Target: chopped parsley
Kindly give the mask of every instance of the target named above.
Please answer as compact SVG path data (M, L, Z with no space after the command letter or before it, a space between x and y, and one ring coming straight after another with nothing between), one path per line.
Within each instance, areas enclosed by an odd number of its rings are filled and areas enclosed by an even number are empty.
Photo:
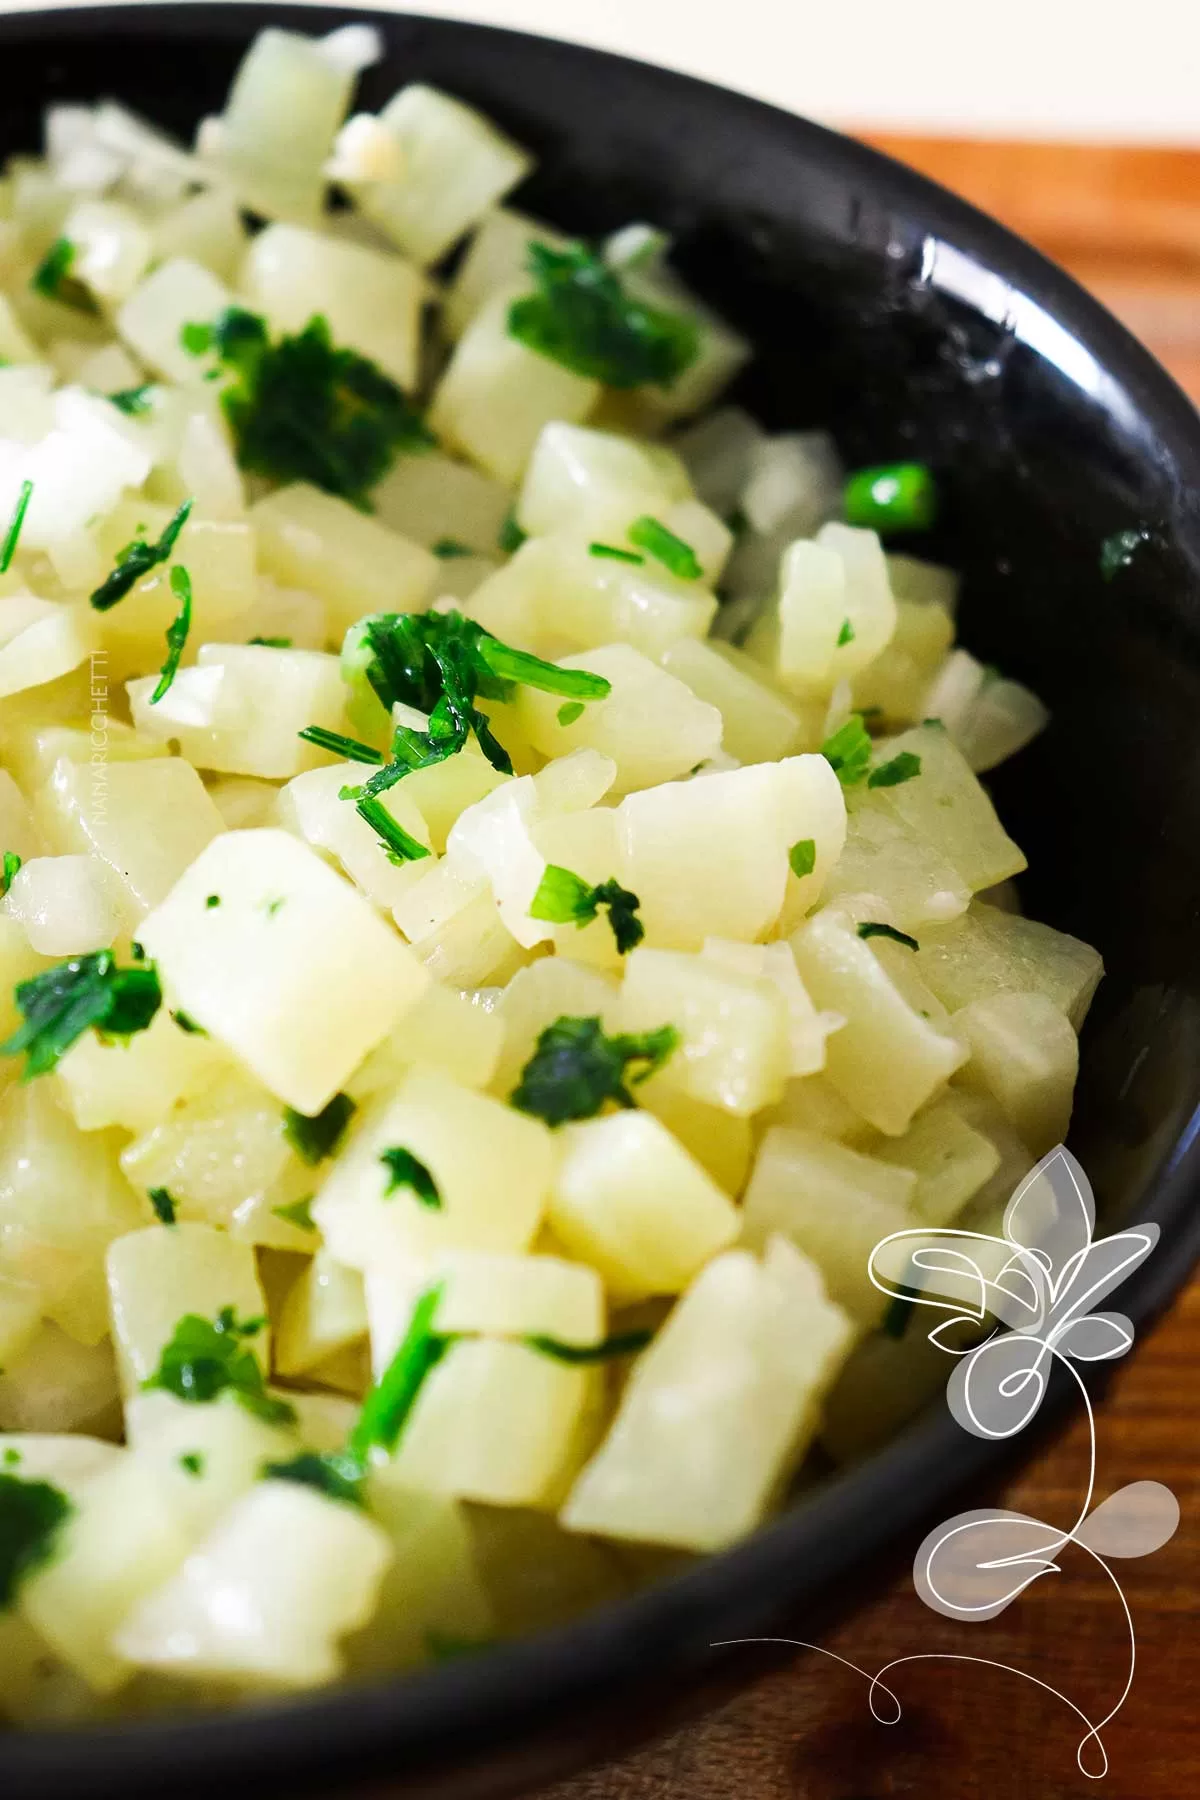
M608 1100L626 1109L636 1104L627 1084L638 1085L663 1066L679 1044L679 1034L670 1024L642 1034L605 1035L599 1017L561 1017L539 1035L534 1053L524 1067L519 1084L510 1097L511 1104L553 1126L596 1116Z
M867 777L872 751L872 742L859 714L853 714L821 745L821 753L831 765L843 787L853 786Z
M190 1035L208 1036L208 1032L181 1008L174 1010L171 1014L172 1019L183 1032Z
M588 547L588 553L593 557L611 559L634 565L644 565L645 557L636 551L631 551L601 542L591 542Z
M595 886L590 885L566 868L548 864L529 908L531 918L558 924L574 923L580 929L595 919L602 906L607 908L609 921L619 954L625 955L644 938L644 926L636 915L640 904L638 896L623 887L613 878Z
M193 1313L181 1317L169 1342L163 1348L158 1369L141 1384L144 1391L163 1390L188 1403L209 1403L228 1391L252 1415L269 1424L294 1424L296 1416L293 1406L268 1394L262 1368L247 1343L261 1332L266 1321L260 1318L239 1322L232 1307L224 1307L212 1321Z
M508 333L530 349L582 376L621 390L648 384L669 388L698 357L701 337L693 319L643 304L627 294L618 274L585 244L572 244L561 251L530 241L526 266L536 285L536 292L513 301L508 310Z
M356 810L361 818L372 828L383 844L388 861L399 866L429 857L430 851L402 827L391 815L380 798L368 795L357 798Z
M24 1022L0 1047L0 1054L13 1055L26 1052L22 1080L52 1072L67 1049L92 1026L104 1037L126 1038L149 1027L160 1006L162 996L158 977L152 963L129 969L118 968L113 952L107 949L69 959L15 986L15 1000Z
M18 853L5 850L0 868L0 897L7 895L16 876L22 865L22 859Z
M560 726L567 727L576 722L583 714L585 710L585 703L578 701L570 701L564 703L557 711L557 720Z
M857 472L848 478L844 491L844 514L848 524L877 531L882 534L926 530L934 524L938 509L938 492L932 472L925 464L909 462L871 468Z
M288 649L293 647L293 641L291 637L283 636L254 636L247 640L247 645L277 649Z
M153 1187L148 1190L148 1198L157 1218L162 1224L170 1226L177 1222L176 1205L168 1189L164 1187Z
M214 893L206 896L205 903L205 907L209 910L214 909L220 906L221 902L220 896Z
M276 897L267 901L264 909L268 918L274 918L285 904L284 898Z
M357 1105L346 1093L338 1092L317 1115L305 1115L289 1107L284 1108L284 1135L303 1161L313 1167L335 1153Z
M77 246L66 237L59 237L52 245L30 278L29 287L44 298L93 314L98 310L85 285L71 274L77 255Z
M6 1447L0 1460L4 1467L10 1468L19 1466L22 1460L21 1452L14 1447Z
M260 1471L262 1478L290 1482L312 1488L329 1499L356 1506L363 1506L362 1486L364 1471L361 1462L347 1453L302 1451L289 1460L264 1463Z
M182 1453L178 1459L179 1466L187 1473L196 1478L201 1477L204 1472L206 1460L204 1454L198 1451Z
M22 484L14 510L0 547L0 574L7 573L11 565L17 549L26 514L33 492L33 482L26 479Z
M681 580L692 581L702 579L703 569L693 548L651 515L642 515L631 525L627 534L630 542L642 549Z
M117 391L107 396L110 403L127 416L140 416L149 410L155 384L147 383L136 387Z
M855 630L851 620L847 617L843 620L836 642L838 648L843 647L853 642L856 636Z
M921 774L921 758L912 752L903 751L871 771L867 782L868 788L875 789L900 785Z
M11 1608L23 1580L52 1559L60 1532L74 1510L66 1495L57 1487L46 1481L25 1479L13 1473L0 1473L0 1614Z
M457 539L450 537L442 537L432 545L432 555L444 560L450 560L473 556L475 553L471 546Z
M307 726L299 731L298 737L318 747L351 760L379 765L384 761L381 753L366 743L319 726Z
M120 552L115 568L91 596L91 604L96 610L106 611L126 597L133 587L157 566L168 561L192 510L193 500L189 498L183 502L165 528L158 542L150 545L142 537L136 537Z
M170 589L180 603L179 613L166 631L167 655L161 669L159 680L151 696L151 705L159 702L170 688L178 670L191 625L192 599L192 588L189 572L180 565L174 565L170 572Z
M443 1356L452 1339L433 1330L433 1323L444 1288L439 1282L423 1291L416 1301L405 1335L386 1370L368 1393L347 1445L349 1455L365 1465L374 1450L393 1452L425 1380Z
M813 873L816 860L816 850L815 839L801 839L792 845L788 853L789 865L793 873L800 879Z
M428 1209L439 1210L443 1207L443 1201L436 1182L428 1167L409 1151L401 1146L380 1150L379 1159L387 1171L388 1177L383 1196L385 1200L402 1188L410 1189L420 1204Z
M301 1230L315 1233L317 1228L312 1217L312 1207L315 1196L309 1195L294 1202L279 1205L272 1208L272 1212L275 1216Z
M882 937L915 951L919 951L919 943L917 939L883 922L870 921L858 924L857 933L860 939L867 940L876 937Z
M506 554L514 554L528 538L528 534L517 523L514 512L510 510L503 521L498 534L497 544L499 549Z
M532 1348L561 1362L576 1365L595 1364L638 1353L652 1341L653 1332L646 1328L613 1335L592 1346L577 1346L564 1343L549 1336L529 1335L524 1341Z
M300 333L270 340L264 318L237 307L227 309L212 325L186 325L181 336L185 348L197 356L214 352L228 377L221 396L242 468L280 482L307 481L368 511L370 492L402 452L427 451L436 441L402 390L372 362L352 349L334 346L327 321L317 314Z

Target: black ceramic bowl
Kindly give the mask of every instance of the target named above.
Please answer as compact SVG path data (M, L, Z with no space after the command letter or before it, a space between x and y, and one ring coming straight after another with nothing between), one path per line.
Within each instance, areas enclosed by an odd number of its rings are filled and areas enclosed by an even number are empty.
M1099 945L1109 970L1086 1035L1075 1144L1109 1216L1159 1220L1163 1242L1120 1296L1139 1324L1164 1303L1200 1252L1193 1198L1200 1162L1192 1116L1200 1094L1200 929L1200 418L1159 367L1096 303L1031 249L925 180L854 143L759 104L663 71L565 45L465 25L377 15L388 53L362 84L370 108L411 78L434 82L479 105L538 153L539 169L520 199L553 222L592 233L645 217L676 236L682 269L759 347L739 396L771 427L830 426L850 464L913 456L932 463L945 497L944 524L928 549L966 571L962 631L970 647L1031 684L1053 708L1053 727L995 781L1001 810L1029 855L1028 910ZM702 1692L715 1673L752 1674L753 1652L714 1652L714 1642L767 1629L784 1603L813 1637L820 1608L890 1540L911 1556L925 1516L947 1516L952 1489L982 1482L1004 1451L963 1434L941 1404L874 1458L810 1494L744 1546L556 1634L401 1681L200 1721L0 1738L0 1791L7 1800L326 1790L348 1793L361 1780L428 1794L489 1795L547 1778L615 1747L633 1722L654 1721L664 1695ZM243 47L268 22L317 34L360 15L306 7L153 5L0 18L0 153L36 147L45 102L113 95L183 135L219 104ZM1127 566L1101 577L1102 544L1120 530L1142 533Z

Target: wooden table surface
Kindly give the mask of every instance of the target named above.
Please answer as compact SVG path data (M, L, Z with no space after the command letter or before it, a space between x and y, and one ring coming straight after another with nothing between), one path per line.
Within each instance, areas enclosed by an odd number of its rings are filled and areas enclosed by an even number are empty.
M864 1680L820 1656L802 1655L787 1669L766 1674L724 1709L623 1761L547 1790L537 1800L950 1800L1072 1800L1087 1792L1111 1800L1181 1800L1195 1791L1200 1770L1200 1634L1197 1617L1200 1594L1200 1436L1197 1401L1200 1370L1200 1278L1121 1369L1098 1414L1098 1498L1133 1480L1154 1478L1172 1488L1182 1506L1182 1525L1171 1543L1151 1557L1118 1565L1137 1636L1137 1666L1131 1695L1104 1736L1111 1767L1102 1782L1089 1781L1075 1766L1082 1726L1066 1706L1030 1683L997 1670L935 1661L910 1665L894 1678L904 1718L890 1727L871 1719ZM874 138L877 142L996 213L1071 269L1121 315L1200 402L1200 153ZM907 1569L870 1605L822 1640L827 1648L866 1669L917 1651L987 1657L1026 1669L1069 1696L1093 1719L1106 1713L1125 1681L1127 1640L1118 1598L1092 1563L1078 1550L997 1620L968 1626L942 1618L918 1601ZM998 1496L999 1503L1059 1524L1074 1521L1087 1468L1087 1424L1081 1419Z

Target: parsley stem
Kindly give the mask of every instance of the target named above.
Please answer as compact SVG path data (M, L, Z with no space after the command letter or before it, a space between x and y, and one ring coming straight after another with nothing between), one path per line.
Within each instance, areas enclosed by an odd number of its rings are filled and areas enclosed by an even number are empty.
M379 765L385 761L381 753L368 744L319 726L309 726L299 730L298 737L320 748L344 757L349 760Z
M347 1452L365 1465L374 1450L394 1451L425 1380L447 1350L450 1340L432 1327L443 1292L442 1282L423 1290L416 1302L405 1335L386 1370L368 1393L357 1422L348 1439Z
M25 479L22 485L14 511L0 550L0 574L7 573L15 555L28 507L33 491L33 482Z

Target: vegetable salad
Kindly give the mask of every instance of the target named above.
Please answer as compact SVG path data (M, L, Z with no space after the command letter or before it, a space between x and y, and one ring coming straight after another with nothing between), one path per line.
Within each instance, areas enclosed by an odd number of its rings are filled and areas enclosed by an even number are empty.
M22 1725L231 1703L479 1651L621 1593L670 1560L731 1545L775 1507L815 1443L842 1460L879 1441L929 1385L919 1334L867 1279L871 1246L910 1223L993 1222L1016 1181L1068 1126L1081 1023L1101 968L1091 948L1021 915L1012 883L1025 864L978 779L1043 727L1038 700L955 645L955 575L913 554L939 507L935 476L918 463L847 471L825 433L768 433L722 395L753 349L679 280L664 235L637 221L600 243L572 239L508 203L534 161L488 119L433 87L407 85L377 114L350 112L357 75L379 49L365 25L318 39L266 30L188 149L111 102L50 108L43 155L11 157L0 185L0 1713Z

